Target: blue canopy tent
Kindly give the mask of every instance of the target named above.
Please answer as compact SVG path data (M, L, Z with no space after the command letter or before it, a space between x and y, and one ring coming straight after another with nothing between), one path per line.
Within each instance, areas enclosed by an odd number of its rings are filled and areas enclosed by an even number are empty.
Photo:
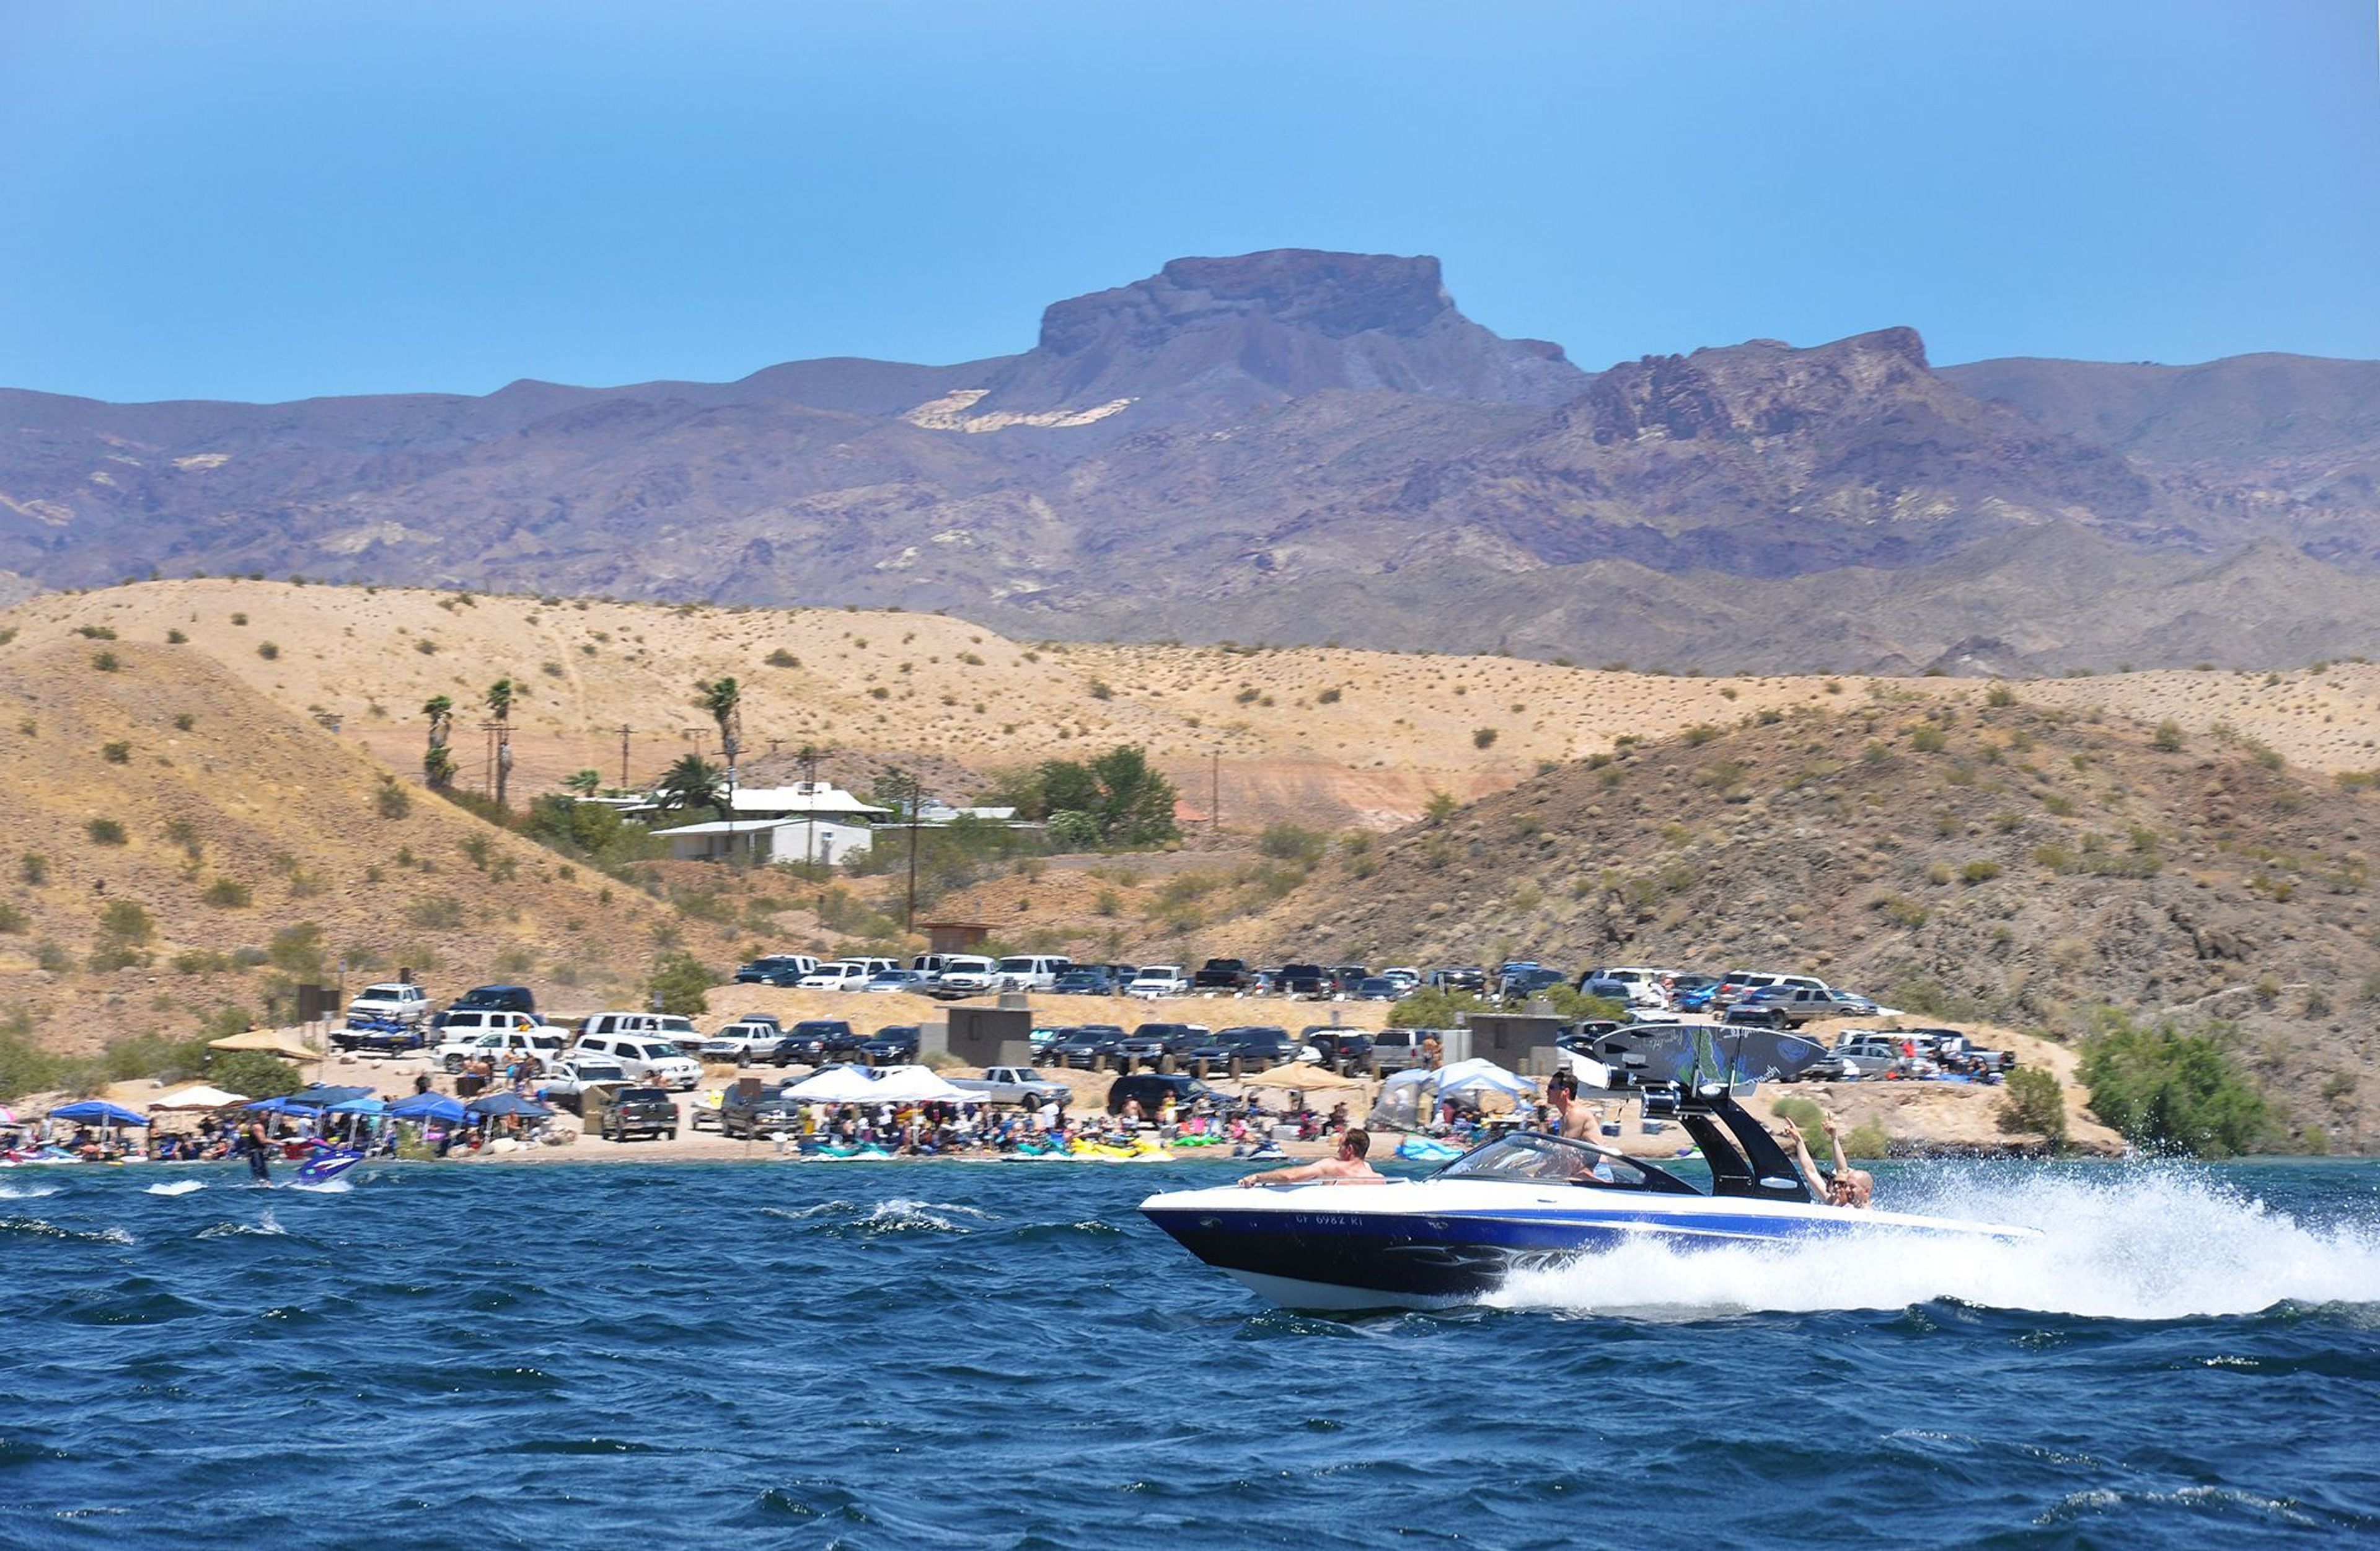
M485 1117L516 1116L528 1117L546 1117L554 1112L546 1106L509 1093L499 1093L473 1100L466 1107L470 1113Z
M409 1096L388 1105L386 1112L390 1117L414 1121L439 1121L453 1124L462 1123L468 1118L468 1113L461 1102L443 1094L433 1093L424 1093Z
M318 1108L331 1108L352 1100L376 1097L372 1089L362 1087L328 1085L315 1083L287 1096L289 1103Z
M342 1101L329 1105L326 1112L331 1114L377 1116L386 1113L389 1107L387 1104L375 1096L364 1096Z
M321 1105L299 1103L291 1098L277 1096L251 1102L242 1107L248 1112L274 1115L286 1114L314 1115L320 1113Z
M146 1127L152 1123L146 1117L103 1100L86 1100L50 1110L50 1118L81 1123L97 1122L111 1126L121 1125Z

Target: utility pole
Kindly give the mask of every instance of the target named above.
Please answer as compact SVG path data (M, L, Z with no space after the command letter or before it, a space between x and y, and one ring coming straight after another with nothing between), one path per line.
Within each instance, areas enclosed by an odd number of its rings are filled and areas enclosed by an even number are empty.
M621 739L620 750L621 769L620 787L624 791L627 788L629 782L630 738L633 729L629 725L624 724L617 728Z
M921 788L918 777L913 774L908 778L907 801L909 816L908 876L906 916L904 929L914 933L917 898L917 837Z
M1212 751L1210 768L1210 834L1218 834L1220 829L1220 747L1217 746Z

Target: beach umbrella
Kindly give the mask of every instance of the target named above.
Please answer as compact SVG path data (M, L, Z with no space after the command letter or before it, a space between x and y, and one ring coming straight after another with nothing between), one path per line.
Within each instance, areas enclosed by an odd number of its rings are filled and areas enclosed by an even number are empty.
M320 1054L289 1037L273 1032L253 1031L208 1042L210 1049L230 1051L261 1051L296 1061L310 1061L320 1059Z
M88 1100L52 1109L49 1118L67 1120L80 1123L97 1121L109 1125L148 1126L150 1122L146 1117L103 1100Z
M473 1100L465 1106L468 1112L484 1117L516 1116L533 1117L548 1117L554 1112L546 1106L509 1093L499 1093Z
M386 1112L391 1117L407 1120L460 1123L468 1118L468 1112L460 1101L441 1093L424 1093L407 1097L389 1105Z

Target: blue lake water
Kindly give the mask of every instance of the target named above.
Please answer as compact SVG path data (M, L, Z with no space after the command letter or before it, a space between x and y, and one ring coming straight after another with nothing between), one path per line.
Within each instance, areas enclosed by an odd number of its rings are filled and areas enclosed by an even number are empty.
M1224 1179L1229 1166L395 1166L357 1170L346 1191L247 1190L231 1169L14 1169L0 1185L0 1545L1045 1546L2135 1546L2380 1542L2380 1165L2338 1162L2192 1167L1887 1166L1878 1193L1891 1204L2039 1225L2044 1241L1931 1256L1844 1246L1676 1256L1650 1251L1527 1278L1482 1309L1330 1319L1271 1311L1145 1226L1133 1208L1148 1191Z

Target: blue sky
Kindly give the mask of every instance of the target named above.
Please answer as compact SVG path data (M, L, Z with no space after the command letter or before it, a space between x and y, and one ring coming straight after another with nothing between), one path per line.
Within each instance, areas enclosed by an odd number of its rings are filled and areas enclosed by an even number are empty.
M7 0L0 18L0 384L118 399L494 388L520 376L579 383L731 378L780 360L838 353L943 362L1026 348L1046 302L1141 277L1172 256L1294 246L1438 254L1463 309L1499 332L1560 340L1583 366L1762 336L1807 344L1890 324L1917 326L1941 363L2010 353L2183 361L2260 349L2380 358L2380 60L2373 0L1661 0L1475 4L672 4Z

